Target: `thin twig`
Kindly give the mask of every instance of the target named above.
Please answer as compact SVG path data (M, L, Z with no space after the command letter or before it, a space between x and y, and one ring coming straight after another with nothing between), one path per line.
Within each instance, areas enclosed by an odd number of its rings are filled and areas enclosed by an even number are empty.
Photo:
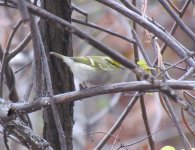
M141 3L141 14L144 18L146 15L146 11L148 3L148 0L142 0Z
M1 48L1 52L3 57L2 58L2 64L0 78L0 97L4 96L1 94L3 94L2 92L2 88L4 80L4 75L6 71L8 68L8 67L6 69L7 64L8 65L9 59L8 61L7 57L9 54L10 46L13 38L16 32L20 26L22 22L21 23L21 19L14 27L11 34L10 35L8 39L7 45L5 51L4 55L3 52L2 46Z
M152 40L151 44L152 42L152 46L154 50L156 53L158 60L158 64L157 64L159 68L165 70L164 64L163 63L162 56L160 52L160 48L157 42L155 37L153 37ZM165 71L165 73L163 77L167 79L165 80L170 79L171 79L170 74L169 76L168 72Z
M8 3L2 2L0 2L0 6L5 6L9 8L18 8L16 6Z
M162 127L161 126L158 130L151 134L145 137L134 142L130 144L125 145L126 147L130 147L143 141L154 135L160 131ZM118 149L123 147L122 146L120 147L116 150L120 150Z
M28 81L28 85L26 89L25 88L25 92L23 96L22 101L26 101L25 102L29 101L30 95L31 92L34 84L35 78L34 74L35 70L35 64L34 59L31 66L31 74Z
M134 142L130 144L124 145L127 147L129 147L139 143L147 139L149 137L144 137L144 138ZM174 125L171 125L167 126L162 126L156 131L149 136L151 136L156 134L161 130L164 128L169 128L173 126L176 126ZM191 122L193 123L188 124L188 126L192 126L195 122ZM118 149L122 148L123 147L119 147Z
M102 149L102 148L109 139L111 136L109 135L112 135L118 128L121 124L128 114L132 109L132 108L137 101L140 95L139 93L136 93L133 98L132 98L127 106L123 112L115 123L112 127L108 132L106 136L104 136L104 137L100 142L95 148L95 150L99 150Z
M195 137L195 131L194 133L193 129L190 128L190 125L189 127L185 116L185 112L181 109L181 113L183 120L184 123L187 128L191 134Z
M185 74L178 79L178 81L184 80L189 77L191 77L194 72L195 72L195 68L193 67L191 67Z
M136 41L137 45L139 46L139 50L140 50L144 58L144 59L150 68L153 68L152 64L144 49L144 48L139 38L138 37L137 33L133 30L132 31L133 37ZM152 75L155 75L156 74L155 70L152 69L151 71Z
M166 1L164 0L159 0L159 1L162 5L168 12L171 16L177 23L184 32L194 41L195 41L195 35L191 29L176 15L171 9L168 5Z
M148 119L145 105L144 100L144 96L142 95L140 95L140 101L142 116L142 120L143 118L145 128L147 133L148 139L149 145L151 150L154 150L154 141L152 137L152 136L148 136L150 135L151 135L150 127L148 121ZM139 47L143 48L142 49L141 51L143 55L144 54L146 55L144 55L147 60L150 64L151 66L151 64L146 54L144 53L143 46L141 46L141 42L138 44L140 45L135 44L133 45L134 49L134 59L136 64L140 59L138 48ZM137 29L137 25L135 21L134 24L134 30L132 30L132 32L133 36L136 41L140 41L137 36L136 37L136 33L137 32L133 31ZM136 75L137 80L140 81L141 81L141 78L140 77ZM133 2L133 3L136 7L136 4L135 0ZM145 16L145 12L143 12L142 15ZM145 11L144 9L143 11ZM146 9L146 6L145 7Z
M31 38L31 34L29 32L27 35L21 43L15 48L7 55L7 60L9 61L19 53L23 50L24 50L24 49L29 42L30 42Z
M185 125L192 135L195 137L195 133L190 127L187 122L185 115L185 113L181 108L181 114ZM183 95L185 98L189 103L189 104L194 105L192 103L187 96L190 96L190 98L195 99L195 97L190 93L186 91L183 91Z
M173 68L183 71L185 71L186 73L187 69L186 67L177 66L173 66ZM167 65L168 67L173 65L173 64L166 62L164 62L164 65Z
M173 4L174 3L169 0L167 0L167 1L174 11L176 11L179 15L181 12L181 10L180 10Z
M103 109L99 112L97 113L87 121L87 125L85 126L90 126L90 127L97 124L95 123L99 123L100 120L109 112L117 105L121 97L122 93L118 93L116 94L112 97L111 101L109 101L108 107L107 107Z
M29 14L28 10L26 6L26 4L24 0L17 0L17 6L20 11L23 23L24 22L29 21Z
M180 16L181 19L184 14L189 5L191 0L187 0L183 7L181 12L179 16ZM177 22L175 22L171 29L170 34L173 35L175 33L178 26ZM161 53L162 55L165 51L168 45L167 45L165 42L161 48ZM157 62L157 57L154 62L155 62L156 65Z
M106 134L104 135L109 136L120 142L123 147L127 150L128 150L122 141L117 137L112 134L107 133L103 132L101 132L95 131L97 132L93 132L86 134L88 135L92 136L91 135L99 133L100 134Z
M3 131L3 137L6 150L10 150L8 143L7 132L5 128Z
M135 12L136 12L136 13L141 15L141 12L133 5L128 1L130 0L120 0L127 8Z
M33 62L31 60L30 62L26 64L19 69L14 72L14 74L16 74L28 66Z
M181 108L181 115L184 123L187 128L194 137L195 135L195 131L194 133L188 124L183 110ZM194 96L192 96L189 92L183 91L183 96L185 97L186 101L188 101L190 105L193 105L191 101L190 103L190 101L187 96L187 95L191 97L192 98L194 98Z
M3 77L4 77L1 71L0 74L0 97L3 97L2 93L3 95L3 90L2 92L3 88ZM0 59L2 63L4 53L2 47L0 43ZM2 72L2 69L1 70Z
M45 80L40 81L43 82L45 81L45 85L47 89L46 90L47 94L46 95L52 99L51 102L51 106L54 117L54 119L56 126L57 131L59 136L60 144L61 149L63 149L67 147L65 141L65 137L60 120L60 117L58 112L57 107L55 103L55 99L51 98L53 97L53 90L51 80L50 73L48 65L47 58L45 51L45 49L43 43L38 25L35 21L34 17L32 16L30 16L31 22L31 31L33 39L33 41L35 49L35 53L39 53L39 55L35 55L36 59L39 59L39 64L37 64L42 66L42 68L36 68L37 71L38 69L41 73L41 79L43 75L45 79ZM41 95L38 96L42 96L43 89L41 87L41 91L37 91L37 92L41 92ZM37 86L39 85L37 84L36 84Z
M9 37L8 40L7 44L6 49L7 50L9 51L10 49L11 43L14 36L16 32L22 23L22 20L20 19L13 28L12 32Z
M164 103L165 102L168 109L171 115L173 122L174 122L180 136L182 142L185 149L186 150L191 150L191 147L188 140L187 139L178 121L177 115L175 113L167 96L165 95L163 95L164 99Z
M183 62L190 57L191 57L195 54L191 54L193 55L190 55L185 58L184 58L177 62L168 67L162 71L162 72L155 76L155 78L156 78L161 75L165 72L174 67L175 66L176 66L181 63Z
M122 39L126 41L131 43L135 43L135 40L128 38L118 33L108 30L103 27L97 25L93 23L88 21L89 22L87 22L77 19L72 18L71 20L73 20L71 21L77 23L88 26L101 31L105 32L117 37Z
M115 139L112 145L111 150L114 150L114 145L116 144L117 140L118 139L116 139ZM116 136L116 138L118 138L119 135L121 131L121 126L118 131L116 132L118 132ZM128 149L127 148L127 150L128 150Z
M87 13L75 5L76 4L71 3L72 9L80 13L81 14L83 14L86 18L85 17L85 22L88 22L88 13Z

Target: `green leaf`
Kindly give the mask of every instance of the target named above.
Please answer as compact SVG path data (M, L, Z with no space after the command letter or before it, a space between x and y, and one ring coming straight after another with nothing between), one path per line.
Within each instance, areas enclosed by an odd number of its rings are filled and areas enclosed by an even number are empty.
M151 70L150 72L151 69L156 69L154 68L149 67L145 60L139 60L137 63L141 69L145 70L146 72L151 74Z
M160 149L161 150L176 150L174 147L170 146L165 146ZM195 150L195 148L190 149L193 150ZM180 149L183 150L185 149Z
M164 146L164 147L160 149L162 150L176 150L174 147L170 146Z

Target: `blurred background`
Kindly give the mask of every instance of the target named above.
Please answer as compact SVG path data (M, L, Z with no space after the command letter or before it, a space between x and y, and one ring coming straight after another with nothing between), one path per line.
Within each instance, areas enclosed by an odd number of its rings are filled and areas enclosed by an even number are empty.
M85 100L76 102L74 107L75 123L73 131L74 149L77 150L92 150L101 140L113 125L127 106L135 92L125 92L123 93L109 94L100 96L92 97ZM172 121L163 109L159 99L158 93L146 94L144 96L150 126L155 142L156 150L166 145L174 146L177 149L181 149L181 143L176 129ZM88 21L114 32L118 33L128 38L132 38L131 30L132 28L132 21L123 16L117 12L95 1L87 0L72 0L73 3L82 10L88 14ZM114 136L124 143L128 145L141 140L147 136L143 120L139 102L138 101L115 133ZM32 42L26 46L24 50L15 57L10 63L15 73L17 88L20 98L23 98L27 86L31 80L31 65L27 65L33 60ZM133 45L129 42L101 31L73 22L71 23L84 31L126 57L132 61L134 61ZM20 18L20 13L16 10L0 6L0 42L3 48L5 48L9 36L14 26ZM164 8L160 5L158 1L150 0L148 3L146 14L151 18L160 24L168 31L170 31L174 21L167 13ZM105 55L89 45L84 41L73 35L73 46L74 56L99 55ZM147 42L146 33L144 29L138 25L137 27L139 39L141 39L148 56L152 63L155 59L156 55L150 42ZM195 31L195 13L192 3L187 9L183 17L183 20L189 28ZM30 31L27 25L23 24L16 33L11 45L11 49L14 49L26 36ZM174 36L181 43L190 50L194 51L195 43L188 38L185 33L178 28ZM41 111L29 114L32 120L34 131L42 137L42 116ZM180 59L173 51L168 48L163 55L163 61L169 64L174 64ZM186 64L182 63L178 65L181 69L173 68L168 71L172 79L177 79L186 72ZM193 147L195 147L194 136L191 135L185 126L181 118L180 110L173 102L173 106L180 120L181 125ZM130 81L136 80L135 75L128 71L121 76L116 78L115 82ZM127 148L130 149L144 150L148 149L147 140L146 139ZM103 149L116 149L122 144L112 137ZM85 16L77 12L73 11L72 18L86 20ZM11 140L10 141L12 150L17 150L21 149L20 144ZM181 9L186 0L178 0L173 3ZM1 134L0 149L4 150L3 134ZM7 87L4 85L4 98L9 97L6 94ZM193 119L188 117L188 123L193 123ZM137 8L140 9L140 1L138 0ZM157 40L159 45L162 46L162 41ZM194 131L195 125L193 124L190 126ZM26 67L21 70L19 69L26 65ZM33 94L30 95L33 99Z

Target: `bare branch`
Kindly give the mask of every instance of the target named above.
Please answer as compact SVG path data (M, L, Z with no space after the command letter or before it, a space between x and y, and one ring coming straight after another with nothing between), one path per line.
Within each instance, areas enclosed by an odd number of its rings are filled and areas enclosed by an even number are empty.
M186 52L190 51L184 47L180 44L178 44L178 41L167 32L163 29L163 30L157 26L153 23L148 21L148 20L134 12L124 7L118 3L113 0L95 0L97 1L109 7L110 7L115 10L127 17L131 19L137 23L144 27L148 30L154 34L159 38L173 49L181 58L185 58L187 56ZM193 60L191 59L185 61L191 66L195 66L195 64Z
M163 0L159 0L159 1L168 12L171 16L177 23L184 32L194 41L195 41L195 35L191 29L187 26L186 25L174 12L174 11L171 10L166 1Z
M16 32L22 23L22 22L20 19L15 26L14 25L13 29L12 33L11 33L7 43L6 50L9 51L10 49L11 43L14 36Z
M144 79L150 82L155 85L160 86L160 90L164 93L168 95L173 100L177 103L187 111L191 113L191 115L195 116L195 110L181 99L178 96L173 90L166 86L161 82L161 83L157 80L156 80L150 75L144 71L139 68L133 63L132 63L127 59L123 57L123 56L109 48L105 45L96 40L68 22L50 13L35 6L30 4L26 4L26 5L32 13L34 13L41 16L41 17L46 18L56 23L57 22L62 25L67 27L62 29L64 29L75 34L81 38L84 39L90 44L97 48L101 51L108 55L115 60L119 62L126 67L130 69L139 76L143 79ZM121 6L113 1L107 0L108 1L102 0L96 0L98 1L113 8L126 16L131 18L139 23L144 26L146 26L147 24L148 30L157 34L161 39L169 44L182 58L186 56L185 48L176 42L173 41L174 38L160 29L157 29L155 25L149 22L145 19L131 11ZM186 59L187 63L191 66L195 66L194 60L190 59ZM14 1L10 0L10 1L14 3ZM158 30L158 32L155 31Z
M7 55L7 60L9 61L14 57L25 48L26 45L30 42L31 38L31 34L29 33L21 43L15 48Z
M122 39L126 41L131 43L135 43L135 40L133 39L128 38L122 35L106 29L90 22L88 21L89 22L85 22L81 20L72 18L71 20L73 20L71 21L77 23L91 27L95 29L97 29L101 31L105 32L117 37Z
M2 127L6 127L6 131L7 131L18 138L25 146L31 149L44 150L42 149L49 150L54 150L50 147L49 143L39 136L36 135L29 126L28 126L18 117L12 117L7 120L6 118L4 121L4 119L0 121L0 123L4 126ZM4 117L5 119L8 114L8 110L10 109L11 103L10 101L5 101L7 100L0 99L0 103L1 107L0 112L0 116Z
M25 1L21 0L17 0L18 2L17 1L17 6L20 11L22 17L22 21L27 22L25 21L29 21L30 17L29 18L29 13L25 3Z
M179 16L182 17L184 14L189 5L191 0L187 0L183 7L181 12ZM178 26L179 25L175 22L171 29L170 34L173 35L175 33ZM167 45L165 42L161 48L161 53L162 55L165 51L168 45ZM157 62L157 57L154 62L155 62L156 65Z
M163 95L164 101L165 102L168 109L171 115L173 122L174 122L179 134L184 147L186 150L191 150L191 147L188 140L187 139L182 129L179 124L178 119L174 111L168 98L166 95Z
M85 22L88 22L88 14L84 11L75 5L76 4L71 3L71 5L72 9L80 13L81 14L82 14L86 17Z
M39 84L41 84L45 86L40 89L37 87L37 92L42 92L37 96L42 96L45 94L43 93L46 87L46 96L52 97L53 95L53 90L51 80L50 73L48 65L47 58L45 51L45 50L41 36L40 31L37 24L36 24L35 20L31 15L31 30L33 39L33 43L35 48L35 53L39 53L37 54L39 55L35 54L35 59L38 60L38 64L37 65L41 66L41 68L37 68L37 67L35 64L36 70L36 71L40 71L41 74L36 76L36 81L41 80L39 79L38 79L41 75L41 79L42 79ZM58 131L59 138L61 146L61 149L66 148L65 137L60 120L60 118L55 102L55 100L51 100L51 105L53 113L57 131ZM36 86L40 86L37 84L36 84Z
M62 94L56 95L53 97L55 100L56 104L61 104L63 103L77 101L86 98L94 96L106 94L111 93L123 92L130 91L150 92L157 92L159 87L159 86L152 85L149 83L145 81L136 81L134 82L127 82L115 84L113 84L106 86L102 86L94 87L82 90L83 91L75 91ZM51 98L47 97L40 97L30 103L26 102L13 103L10 109L9 117L11 115L25 113L30 113L40 109L44 107L46 107L50 106L51 102ZM167 81L163 83L174 89L178 89L193 90L195 87L195 82L189 81L178 81L180 82L174 81ZM189 114L193 114L193 110L192 112L188 112ZM4 118L6 116L0 116L0 118Z

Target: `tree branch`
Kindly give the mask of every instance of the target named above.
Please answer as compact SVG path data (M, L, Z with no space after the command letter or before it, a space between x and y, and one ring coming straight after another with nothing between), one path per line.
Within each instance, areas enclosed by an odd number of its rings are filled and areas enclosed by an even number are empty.
M62 94L56 95L53 97L56 103L57 104L61 104L63 103L77 101L82 99L99 95L114 93L121 92L135 91L144 92L158 92L158 86L152 85L149 83L145 81L139 81L134 82L126 82L108 85L109 86L102 86L94 87L82 90L83 91L75 91ZM9 116L13 116L16 114L30 113L42 109L40 108L48 107L51 105L51 101L52 99L48 97L40 97L38 98L32 102L23 102L8 104L11 105L7 111L4 115L0 115L0 119L9 119L8 115ZM189 81L178 81L180 82L174 81L165 81L164 84L174 89L178 89L183 90L181 89L189 90L193 90L195 87L195 82ZM187 113L191 114L193 114L193 110L192 113L189 109L190 112Z

